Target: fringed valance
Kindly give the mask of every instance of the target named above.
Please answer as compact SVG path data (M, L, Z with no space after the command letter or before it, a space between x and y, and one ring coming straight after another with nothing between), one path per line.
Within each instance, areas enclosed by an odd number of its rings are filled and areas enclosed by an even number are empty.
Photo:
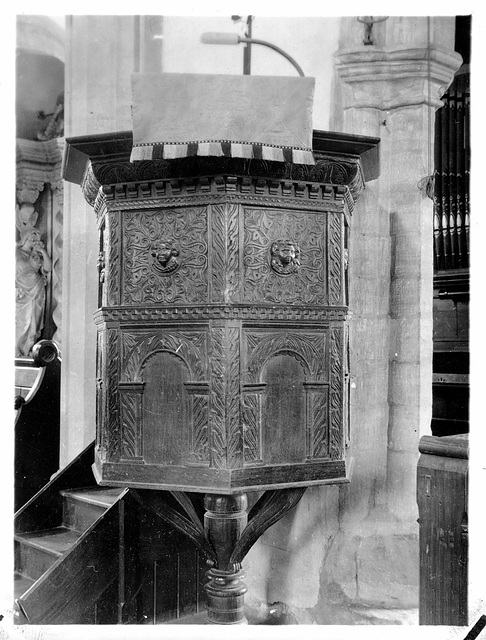
M202 156L221 156L269 160L302 164L314 164L312 149L312 108L315 79L303 77L248 76L164 73L160 74L134 74L132 78L133 102L132 110L133 126L133 147L131 155L131 162L161 158L170 159L197 155Z

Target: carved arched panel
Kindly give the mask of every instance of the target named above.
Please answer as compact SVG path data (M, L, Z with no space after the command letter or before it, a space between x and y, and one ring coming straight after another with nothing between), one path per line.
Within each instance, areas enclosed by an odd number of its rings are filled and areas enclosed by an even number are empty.
M176 355L166 352L158 352L146 362L143 370L144 386L142 406L143 441L143 458L146 463L171 464L178 464L186 462L189 454L190 440L190 397L186 389L186 384L189 380L189 371L183 360Z
M142 369L146 361L156 352L165 351L175 353L184 360L190 374L190 380L201 382L207 380L207 337L205 331L197 330L178 331L166 329L165 331L143 332L122 332L123 352L122 380L126 382L137 382L142 380Z
M304 385L305 372L301 362L287 353L280 353L272 357L266 362L262 372L262 382L265 386L265 392L262 398L262 418L263 464L280 464L304 462L306 455L305 438L306 424L306 405Z
M330 405L329 401L330 375L328 360L328 329L314 330L306 329L284 330L280 327L272 330L268 328L247 328L244 332L245 367L242 403L243 451L245 465L284 463L329 458L330 452ZM279 424L287 419L294 426ZM283 458L279 459L278 448Z
M166 464L191 463L208 465L209 461L208 397L209 389L207 382L207 336L205 330L137 332L122 331L122 349L121 378L118 388L120 399L120 458L134 462L157 462L157 457Z
M248 383L259 383L261 372L266 360L278 352L292 353L301 363L305 372L306 381L323 381L326 377L327 362L326 349L326 331L291 331L274 330L270 329L247 329L244 333L246 342L247 370L246 374Z

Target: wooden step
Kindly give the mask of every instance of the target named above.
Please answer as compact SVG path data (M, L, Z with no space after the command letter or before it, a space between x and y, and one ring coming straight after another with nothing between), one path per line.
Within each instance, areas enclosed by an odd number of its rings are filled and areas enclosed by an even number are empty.
M65 528L59 528L58 536L68 542L75 541L71 548L52 565L24 595L19 598L17 604L30 624L76 624L91 623L97 619L92 615L103 594L117 578L119 567L119 517L118 504L114 504L92 527L82 534ZM118 584L114 587L115 601L118 593ZM63 545L57 545L60 552ZM100 603L102 607L109 604ZM50 544L57 542L51 539Z
M87 530L109 507L113 505L124 490L123 488L88 487L78 489L68 490L64 490L60 492L63 497L63 526L79 532L83 532Z
M60 558L79 538L79 533L65 527L56 527L58 528L48 530L25 533L15 535L16 549L16 571L27 577L36 580Z
M26 592L35 582L33 579L20 573L16 572L14 574L14 599L18 598Z

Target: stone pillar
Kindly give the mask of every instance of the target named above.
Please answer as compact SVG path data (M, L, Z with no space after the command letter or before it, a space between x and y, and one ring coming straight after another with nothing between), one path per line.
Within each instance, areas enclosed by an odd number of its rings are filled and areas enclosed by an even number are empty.
M96 332L93 315L98 305L97 261L99 252L96 220L79 187L66 182L65 194L63 280L64 285L63 308L63 351L61 413L61 467L65 465L95 438ZM69 137L131 129L131 97L130 76L137 64L135 16L79 16L67 17L67 40L70 44L67 51L65 95L65 136Z
M432 203L419 188L420 181L433 173L433 132L435 111L441 104L439 99L462 60L454 51L454 18L393 17L373 27L373 45L363 46L363 26L354 18L343 18L336 69L341 82L340 92L343 131L381 137L381 175L377 181L369 183L355 213L351 240L350 307L354 314L350 329L351 379L351 448L356 468L340 506L342 538L338 538L323 570L327 586L321 595L340 594L335 598L370 605L381 603L401 608L418 606L418 537L415 483L419 436L430 428L432 380L432 251L433 229Z
M433 274L432 251L433 227L432 203L418 187L420 181L433 173L433 138L435 110L441 106L440 97L461 63L461 57L453 51L454 35L454 18L416 18L390 17L387 21L375 26L377 46L354 46L348 49L340 49L336 57L338 73L345 85L344 130L379 136L381 140L382 171L374 193L369 193L367 211L382 210L390 223L390 266L388 402L389 406L387 468L387 489L389 505L399 518L413 518L416 512L413 468L416 463L419 434L430 430L432 366L432 282ZM354 41L355 22L345 18L342 31L347 33L346 42ZM367 251L367 266L380 263L377 245ZM372 218L362 215L360 222L366 234L374 234ZM355 308L367 303L363 291L355 290ZM373 343L375 354L383 341L375 339ZM355 235L355 246L362 246L363 238Z

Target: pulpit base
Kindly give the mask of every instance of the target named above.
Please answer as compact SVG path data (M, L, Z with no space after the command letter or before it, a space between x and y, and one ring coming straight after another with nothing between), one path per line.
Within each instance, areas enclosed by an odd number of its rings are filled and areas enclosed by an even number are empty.
M217 565L211 568L207 573L208 581L205 586L207 601L208 621L213 624L248 624L244 612L244 598L247 588L242 579L246 576L241 568L241 563L232 561L232 555L239 539L247 524L247 497L245 493L233 495L206 494L204 501L206 512L204 516L205 531L208 540L214 549L217 557Z
M183 492L171 491L166 492L134 490L133 495L145 508L149 508L161 518L186 535L206 555L209 568L205 588L207 599L207 618L205 623L211 624L230 625L248 624L244 609L244 598L247 588L243 581L245 574L242 569L242 561L252 546L268 528L279 520L298 503L307 487L267 490L247 514L247 497L244 493L232 495L206 494L204 500L205 512L203 526L187 494ZM198 615L198 622L189 622L189 624L202 624Z

